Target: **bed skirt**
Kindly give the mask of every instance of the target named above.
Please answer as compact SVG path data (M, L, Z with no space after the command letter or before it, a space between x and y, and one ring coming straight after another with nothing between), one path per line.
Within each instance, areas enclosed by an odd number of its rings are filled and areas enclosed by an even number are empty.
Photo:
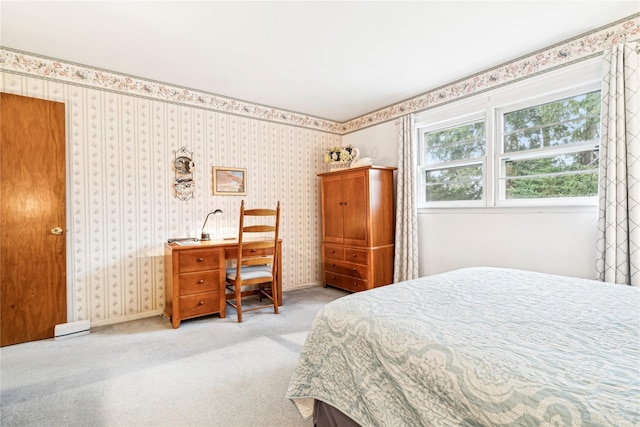
M314 400L313 415L313 427L360 427L360 425L340 411L332 406L319 400Z

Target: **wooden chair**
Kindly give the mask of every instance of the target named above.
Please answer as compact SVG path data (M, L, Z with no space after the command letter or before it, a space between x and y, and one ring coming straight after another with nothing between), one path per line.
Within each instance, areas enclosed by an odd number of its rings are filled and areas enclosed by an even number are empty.
M226 273L227 289L231 292L226 294L226 300L228 304L236 309L238 322L242 322L242 316L244 312L273 307L274 313L278 315L278 303L275 282L277 275L278 262L276 249L279 235L280 204L278 200L276 210L263 208L257 209L246 209L242 200L240 208L237 259L234 268L228 268ZM243 308L242 303L243 298L257 295L261 304L266 298L271 304L252 305L248 308ZM251 217L259 218L254 220L248 219ZM253 223L260 220L260 224Z

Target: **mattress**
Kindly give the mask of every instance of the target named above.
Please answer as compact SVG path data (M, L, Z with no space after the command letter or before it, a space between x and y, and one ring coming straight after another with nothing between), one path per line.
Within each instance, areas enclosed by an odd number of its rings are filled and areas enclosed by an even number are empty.
M296 403L305 416L311 398L331 405L362 426L439 426L462 425L507 426L636 426L640 425L640 289L624 285L516 270L492 268L469 268L417 279L346 296L326 305L316 315L289 384L287 397Z

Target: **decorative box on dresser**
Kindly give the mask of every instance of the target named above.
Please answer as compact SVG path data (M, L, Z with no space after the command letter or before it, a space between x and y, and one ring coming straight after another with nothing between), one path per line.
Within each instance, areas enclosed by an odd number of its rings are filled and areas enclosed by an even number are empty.
M390 167L368 166L319 174L321 181L323 287L328 285L354 292L370 289L392 283L393 279L393 268L395 224L393 173L396 168Z
M225 276L225 249L222 247L198 245L194 246L182 246L174 244L165 244L165 315L171 319L173 328L178 328L182 320L207 315L219 313L222 318L226 317Z

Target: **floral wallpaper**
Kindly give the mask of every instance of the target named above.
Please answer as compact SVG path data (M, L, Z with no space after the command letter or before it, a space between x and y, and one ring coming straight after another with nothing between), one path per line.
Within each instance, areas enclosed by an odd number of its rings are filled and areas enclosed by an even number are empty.
M336 134L168 102L72 84L62 81L11 73L0 73L0 91L66 103L67 121L67 263L70 321L90 320L93 326L160 314L164 306L164 268L163 245L169 237L198 236L207 213L216 208L223 209L223 215L210 217L207 228L215 239L236 235L240 200L244 199L249 206L274 206L279 199L282 212L281 235L283 239L283 289L287 290L320 283L320 205L317 173L326 171L322 156L325 147L339 145L342 138ZM194 153L194 198L187 201L177 199L173 188L175 151L184 146ZM247 168L247 196L213 196L212 166Z
M598 55L606 48L620 41L640 39L640 14L597 30L344 123L340 123L135 77L0 47L0 91L61 102L67 105L67 200L69 321L91 320L93 324L112 323L161 313L164 305L164 261L161 248L168 237L196 236L207 213L218 207L225 213L210 219L208 224L215 238L233 235L237 222L237 212L241 196L212 196L211 167L218 166L246 168L248 191L246 198L248 205L269 205L280 199L282 205L283 269L283 290L320 283L320 234L318 173L327 171L321 155L327 147L341 145L343 135L414 112L420 111L520 79ZM195 197L187 202L175 199L172 185L174 152L183 146L194 153Z

